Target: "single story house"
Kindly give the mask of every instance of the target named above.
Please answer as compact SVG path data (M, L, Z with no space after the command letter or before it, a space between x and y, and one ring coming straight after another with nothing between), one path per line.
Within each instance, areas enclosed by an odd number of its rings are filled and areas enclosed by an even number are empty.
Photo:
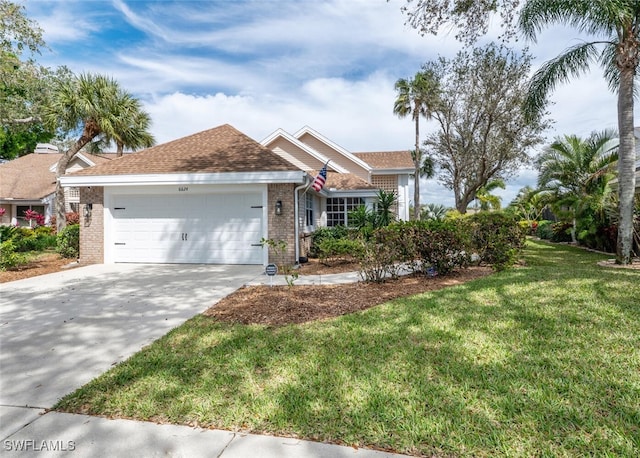
M142 262L149 263L196 263L265 264L269 262L294 263L305 253L304 238L317 227L348 224L348 212L363 204L374 206L378 189L396 192L398 199L396 211L399 219L408 219L409 177L414 168L408 151L355 153L347 151L308 127L293 134L278 130L259 143L229 125L223 125L61 177L63 187L79 188L81 213L80 262L87 263ZM287 246L286 251L279 260L260 243L262 239L283 240ZM310 185L325 164L328 170L325 186L316 192Z
M28 209L45 216L45 223L49 223L54 211L57 164L62 155L55 146L48 144L38 144L33 153L0 164L0 208L4 211L0 211L0 225L29 226L33 223L25 219L24 214ZM93 155L80 153L72 160L67 169L67 174L76 171L109 161L111 155ZM67 212L78 211L79 205L79 194L77 188L65 188L65 203Z

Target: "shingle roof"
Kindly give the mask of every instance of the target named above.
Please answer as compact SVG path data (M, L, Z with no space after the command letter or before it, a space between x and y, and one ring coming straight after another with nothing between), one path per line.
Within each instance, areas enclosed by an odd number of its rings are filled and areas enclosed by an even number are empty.
M106 164L77 172L72 175L102 176L107 175L165 174L174 173L210 173L276 171L295 171L299 169L249 137L229 125L225 124L221 126L146 149L131 155L121 157Z
M56 173L49 170L62 157L62 153L48 153L42 154L32 153L10 161L0 164L0 199L10 198L15 199L41 199L55 191ZM93 163L100 164L110 161L108 154L100 156L85 154Z
M413 169L414 166L410 151L403 150L405 151L393 151L371 152L363 152L353 153L354 155L368 164L374 169Z
M374 190L379 188L371 184L355 175L350 173L340 173L328 171L327 174L327 179L324 188L328 190L334 188L341 191L362 190ZM309 175L315 178L319 171L310 171Z

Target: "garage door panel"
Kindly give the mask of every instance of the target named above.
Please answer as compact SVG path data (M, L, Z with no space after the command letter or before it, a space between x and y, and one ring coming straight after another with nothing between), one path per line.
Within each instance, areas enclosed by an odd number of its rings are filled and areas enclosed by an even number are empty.
M112 208L113 219L114 257L115 262L199 263L233 263L262 264L263 248L257 245L263 236L262 203L262 193L256 193L240 195L220 194L193 194L189 196L161 195L138 195L114 196Z

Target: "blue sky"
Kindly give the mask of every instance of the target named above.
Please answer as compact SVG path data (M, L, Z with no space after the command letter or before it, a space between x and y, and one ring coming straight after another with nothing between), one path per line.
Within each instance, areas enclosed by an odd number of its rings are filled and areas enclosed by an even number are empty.
M436 37L422 37L407 25L400 9L405 0L225 0L213 1L55 0L26 0L27 15L41 24L48 47L37 60L48 66L67 65L74 73L91 72L113 76L123 87L142 100L153 121L152 132L160 143L226 123L230 124L259 141L280 127L292 133L306 124L351 151L399 150L412 147L413 122L393 116L394 82L401 77L411 77L424 62L441 56L453 57L460 47L449 30ZM597 67L593 72L556 90L550 115L556 123L546 136L550 139L563 134L589 135L590 131L616 127L616 98L607 88ZM557 28L543 32L537 44L530 44L535 67L577 42L575 31ZM422 185L422 201L453 205L453 194L430 179ZM535 185L536 172L524 169L502 193L506 205L525 184ZM423 123L422 132L434 131L435 122Z

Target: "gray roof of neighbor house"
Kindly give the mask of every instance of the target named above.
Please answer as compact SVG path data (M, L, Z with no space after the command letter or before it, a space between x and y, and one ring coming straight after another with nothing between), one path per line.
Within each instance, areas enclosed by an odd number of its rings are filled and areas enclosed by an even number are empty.
M58 161L62 157L62 153L31 153L13 160L0 164L0 199L39 200L55 192L56 174L50 170ZM82 153L94 163L99 164L110 161L110 154L94 155Z
M361 152L353 153L354 155L368 164L374 169L414 169L414 164L409 151L405 150L403 151L391 151L369 152Z
M261 172L266 171L295 171L300 170L270 150L228 124L220 126L146 149L131 155L116 159L109 163L76 172L72 175L94 176L187 173Z

